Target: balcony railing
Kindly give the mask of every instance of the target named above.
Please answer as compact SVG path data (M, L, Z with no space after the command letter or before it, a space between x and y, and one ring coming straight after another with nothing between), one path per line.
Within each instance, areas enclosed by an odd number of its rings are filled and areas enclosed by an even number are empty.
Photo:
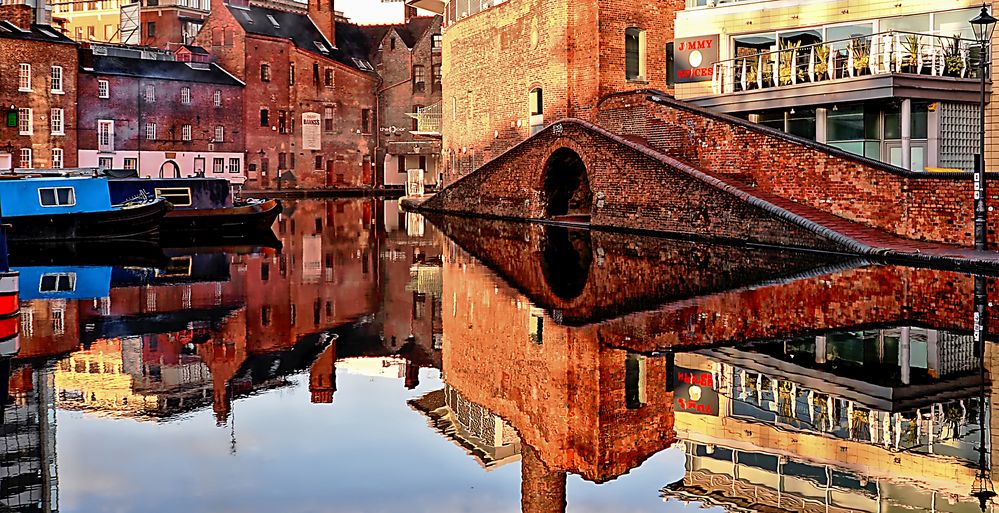
M423 108L417 109L417 112L408 115L417 120L417 128L416 132L430 134L440 134L442 122L442 103L438 102L434 104Z
M714 64L712 83L713 94L721 94L839 80L868 76L901 73L938 77L977 78L981 47L977 42L956 37L895 31L807 45L783 41L779 49L740 56Z

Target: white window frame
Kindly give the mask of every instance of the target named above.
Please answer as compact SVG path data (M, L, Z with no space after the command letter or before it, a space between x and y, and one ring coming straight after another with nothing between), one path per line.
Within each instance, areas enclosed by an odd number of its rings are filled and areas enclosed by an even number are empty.
M212 174L221 174L225 173L226 168L225 163L225 158L214 157L213 160Z
M109 91L110 89L108 80L98 80L98 98L105 99L109 98Z
M33 169L33 157L31 148L21 148L19 158L19 168L26 169Z
M216 143L221 143L225 141L224 132L224 126L219 125L215 127L214 134L215 136L213 142Z
M114 128L114 120L98 120L98 126L97 130L98 134L98 152L103 153L114 152L115 145ZM103 136L106 136L106 140L102 141Z
M236 174L241 173L241 160L238 158L229 158L228 163L228 172L231 174Z
M145 102L150 103L155 103L156 99L155 90L154 86L150 85L146 85L144 89L143 97Z
M137 158L124 158L123 169L130 170L137 170L137 162L138 164Z
M32 92L31 68L31 64L25 63L19 63L19 85L18 92Z
M213 97L214 106L219 109L222 105L222 91L220 90L216 90Z
M52 148L52 167L56 169L64 169L64 152L62 148Z
M190 124L182 125L182 141L192 141L192 127Z
M64 94L63 79L63 66L51 66L51 85L50 92L53 94Z
M50 111L50 117L51 135L56 136L65 136L65 130L64 109L60 108L52 108Z
M191 104L191 89L188 87L182 87L180 92L181 98L181 103L187 105Z
M64 186L62 187L55 187L37 188L38 194L39 205L45 208L68 207L76 206L76 200L75 187L69 186ZM63 204L58 203L58 190L69 189L72 202L71 203ZM51 190L54 191L54 196L57 204L49 205L44 204L42 200L42 192L47 190Z
M157 137L157 128L156 123L145 123L145 136L146 140L155 141Z
M98 167L101 169L112 169L114 164L113 165L114 159L111 157L98 157Z
M31 108L19 108L18 125L19 135L26 136L33 135L33 112Z

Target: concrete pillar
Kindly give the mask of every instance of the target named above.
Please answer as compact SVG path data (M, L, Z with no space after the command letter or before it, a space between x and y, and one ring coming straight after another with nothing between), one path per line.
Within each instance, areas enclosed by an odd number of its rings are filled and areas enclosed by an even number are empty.
M910 327L903 327L901 330L899 345L899 364L901 367L901 377L902 383L906 385L910 384L911 377L910 358Z
M927 331L927 365L929 375L935 378L939 377L940 360L939 349L939 332L932 329Z
M521 453L522 459L522 490L522 513L564 513L566 509L566 472L550 470L542 460L536 450L527 444L523 444Z
M816 108L815 127L815 132L816 142L823 143L827 143L828 140L827 129L828 108Z
M912 168L911 155L911 127L912 123L911 118L911 99L903 99L901 107L901 134L902 168L909 170Z
M926 160L926 167L930 168L939 167L940 123L939 103L934 103L928 111L927 116L927 130L928 144Z
M817 336L815 340L815 363L822 364L826 363L827 357L827 337L823 336Z

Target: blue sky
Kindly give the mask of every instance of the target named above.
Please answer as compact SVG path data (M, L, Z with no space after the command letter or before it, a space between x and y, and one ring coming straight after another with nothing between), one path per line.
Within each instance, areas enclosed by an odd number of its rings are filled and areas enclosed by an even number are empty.
M335 4L336 10L343 11L345 15L353 21L360 24L383 23L398 22L402 20L403 12L403 6L402 2L384 2L381 0L338 0Z

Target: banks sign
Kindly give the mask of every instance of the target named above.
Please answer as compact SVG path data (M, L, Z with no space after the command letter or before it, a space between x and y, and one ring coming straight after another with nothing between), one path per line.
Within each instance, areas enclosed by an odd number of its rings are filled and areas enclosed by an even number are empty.
M708 81L712 80L713 66L719 59L719 35L677 39L674 44L674 59L676 76L672 78L677 83L686 83Z
M321 150L321 137L322 119L319 113L311 112L306 112L302 114L302 148L306 150Z

